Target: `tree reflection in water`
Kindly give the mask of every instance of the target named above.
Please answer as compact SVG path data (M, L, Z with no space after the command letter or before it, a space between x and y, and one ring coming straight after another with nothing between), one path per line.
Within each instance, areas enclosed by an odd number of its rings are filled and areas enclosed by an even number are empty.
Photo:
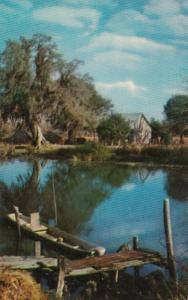
M188 201L188 170L186 169L172 169L167 172L166 186L166 190L169 196L174 199L176 200L183 201Z
M54 180L56 202L58 214L58 226L69 232L78 233L83 229L84 225L90 218L95 208L106 199L109 198L114 188L121 186L123 182L128 180L131 174L131 169L122 168L114 169L114 165L90 165L78 164L76 165L58 164L53 174ZM54 212L52 209L53 204L52 183L52 176L50 173L48 180L48 182L42 192L43 205L43 214L45 218L53 218Z
M56 211L57 209L57 218L58 226L66 231L73 233L78 233L84 228L84 224L89 220L95 208L105 200L109 198L114 188L117 188L129 180L133 170L131 168L119 165L118 167L112 164L84 164L82 163L74 165L61 162L54 163L52 168L48 171L47 180L43 182L41 173L46 164L41 160L34 160L32 163L32 172L24 177L21 174L17 179L17 183L12 184L9 188L3 185L3 198L10 211L12 204L17 205L24 214L28 215L32 212L36 211L40 211L42 218L46 222L55 218Z

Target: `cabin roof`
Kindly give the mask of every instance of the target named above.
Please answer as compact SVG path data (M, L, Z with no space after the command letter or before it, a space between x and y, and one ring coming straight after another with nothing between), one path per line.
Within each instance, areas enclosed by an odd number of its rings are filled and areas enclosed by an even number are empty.
M131 123L131 124L135 124L136 123L142 118L146 119L145 120L148 124L149 125L151 126L150 123L143 113L124 113L123 115L125 119Z
M136 122L141 118L143 114L141 113L124 113L123 115L125 119L131 122Z

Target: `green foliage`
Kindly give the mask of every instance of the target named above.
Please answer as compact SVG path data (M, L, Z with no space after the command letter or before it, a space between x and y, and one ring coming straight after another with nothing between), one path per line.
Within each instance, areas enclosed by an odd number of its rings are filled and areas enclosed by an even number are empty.
M110 159L112 155L112 154L111 150L102 144L100 143L93 143L91 149L92 160L95 161L105 161Z
M173 164L188 165L188 149L187 147L183 147L160 145L155 146L150 146L141 147L135 146L127 146L123 148L115 149L113 155L114 159L119 161L134 162L154 163L159 164L157 163L164 164Z
M18 41L8 41L4 50L0 55L0 104L2 115L4 119L10 117L14 120L21 120L22 126L25 126L32 134L34 145L38 146L45 142L40 126L41 123L48 122L48 125L59 127L67 131L70 141L77 129L87 126L91 128L95 127L98 119L106 114L111 107L111 103L98 94L91 79L88 75L80 75L77 71L81 62L77 60L66 62L58 51L50 36L39 34L35 34L30 39L22 38Z
M164 107L164 111L168 122L172 131L177 134L183 135L185 130L188 128L188 95L176 95L171 98L168 101Z
M150 122L152 129L152 140L156 142L159 138L160 139L160 143L164 143L165 145L169 145L172 141L172 136L169 125L166 121L158 121L153 118L152 118Z
M121 143L125 143L125 141L127 137L130 130L129 123L125 120L121 114L112 114L112 115L100 122L100 123L97 128L97 131L100 141L108 144L112 144L112 143L116 144Z
M89 142L76 149L74 156L73 154L73 156L74 160L78 160L95 161L103 161L110 160L112 155L112 151L107 147L100 143L95 143Z

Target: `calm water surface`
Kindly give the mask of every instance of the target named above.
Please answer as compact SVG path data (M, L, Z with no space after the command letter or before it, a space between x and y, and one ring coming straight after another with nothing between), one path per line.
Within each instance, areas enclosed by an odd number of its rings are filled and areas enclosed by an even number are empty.
M117 250L120 245L126 242L131 244L133 235L139 235L140 246L157 250L165 255L165 244L163 222L163 198L168 197L170 202L172 217L175 252L179 267L186 263L188 254L188 170L182 169L170 169L131 167L113 164L100 164L88 163L72 164L59 161L34 160L23 161L18 159L0 163L0 198L1 210L10 210L12 204L18 205L23 213L28 215L32 212L39 211L43 220L48 223L55 224L66 231L76 234L82 238L95 244L106 247L109 252ZM1 219L0 228L0 254L15 254L16 236L15 229L9 228ZM30 240L25 240L20 251L29 255L32 249Z

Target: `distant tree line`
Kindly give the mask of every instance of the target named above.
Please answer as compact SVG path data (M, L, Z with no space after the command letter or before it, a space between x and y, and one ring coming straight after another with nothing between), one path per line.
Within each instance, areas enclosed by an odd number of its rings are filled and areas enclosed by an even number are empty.
M106 144L122 144L126 141L131 130L130 125L121 114L116 113L112 113L112 103L100 95L96 90L92 78L87 74L82 75L77 71L82 62L78 60L67 62L58 50L51 37L40 34L36 34L29 38L22 37L17 41L7 41L4 51L0 55L0 107L1 117L4 122L8 120L15 121L17 129L24 128L30 135L34 146L39 148L47 142L44 135L42 123L52 129L58 129L67 134L68 142L72 142L77 132L83 129L87 129L92 132L97 132L100 141ZM167 144L171 143L172 135L180 135L180 143L184 143L184 136L188 131L188 95L175 95L169 99L164 107L165 121L159 121L151 119L150 124L152 128L152 140L161 142Z
M188 95L173 95L167 102L164 107L164 111L165 119L162 121L158 121L154 119L151 120L151 123L153 135L153 139L156 140L158 137L162 143L169 144L173 141L172 140L173 135L179 136L179 140L180 144L184 144L184 137L188 132Z

